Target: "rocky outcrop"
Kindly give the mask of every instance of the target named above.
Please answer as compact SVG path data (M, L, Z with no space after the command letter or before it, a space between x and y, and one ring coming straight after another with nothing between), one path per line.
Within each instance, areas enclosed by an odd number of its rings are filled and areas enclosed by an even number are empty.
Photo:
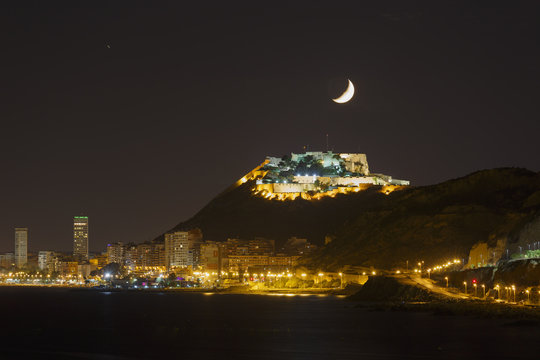
M357 293L349 297L352 300L370 302L423 302L441 299L441 297L433 293L422 287L403 283L394 277L380 276L370 276L368 280Z

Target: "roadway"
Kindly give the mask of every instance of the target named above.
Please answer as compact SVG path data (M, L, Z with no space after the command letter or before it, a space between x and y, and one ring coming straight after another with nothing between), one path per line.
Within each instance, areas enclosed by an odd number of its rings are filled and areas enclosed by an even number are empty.
M414 285L419 286L425 288L434 293L442 295L451 298L464 300L462 299L470 299L470 297L464 294L454 293L447 290L447 288L441 287L435 284L429 279L421 278L420 276L406 275L402 275L400 276L396 276L397 279L404 284L410 285Z

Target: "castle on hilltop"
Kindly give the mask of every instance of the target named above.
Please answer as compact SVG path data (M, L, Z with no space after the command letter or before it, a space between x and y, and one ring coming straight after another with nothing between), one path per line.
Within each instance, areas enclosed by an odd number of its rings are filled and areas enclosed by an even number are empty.
M239 181L244 183L248 179L256 179L256 185L254 192L268 198L284 199L294 199L299 196L306 199L319 198L323 196L334 196L338 193L356 192L374 185L384 187L384 192L388 193L399 187L411 185L409 181L395 179L388 175L370 173L366 155L358 153L335 153L329 151L325 152L307 152L299 154L291 153L280 158L271 156L267 157L264 163Z

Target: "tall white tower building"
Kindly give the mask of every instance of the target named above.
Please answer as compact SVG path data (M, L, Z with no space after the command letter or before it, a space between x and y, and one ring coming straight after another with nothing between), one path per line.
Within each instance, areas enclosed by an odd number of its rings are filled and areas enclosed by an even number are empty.
M75 258L87 260L88 256L89 224L87 216L74 216L73 221L73 254Z
M14 255L16 267L20 268L27 264L27 258L28 236L28 228L15 228L15 251Z

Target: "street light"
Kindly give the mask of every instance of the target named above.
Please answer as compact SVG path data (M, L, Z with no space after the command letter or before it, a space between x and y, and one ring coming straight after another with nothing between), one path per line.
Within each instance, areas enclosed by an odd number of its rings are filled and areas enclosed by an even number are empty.
M530 303L530 291L529 290L525 290L526 294L527 294L527 298L528 298L527 302Z
M483 290L483 298L485 298L485 286L483 283L481 286Z
M463 283L465 287L465 294L467 294L467 282L463 282Z
M449 280L447 276L444 278L446 281L446 287L450 286L449 285Z
M477 297L477 284L475 283L473 284L474 288L474 296Z
M340 271L339 275L340 277L340 288L343 289L343 275Z
M501 298L500 293L500 286L498 285L496 285L494 289L497 291L497 297L500 299Z
M512 285L513 295L514 304L516 302L515 299L515 287L516 286Z

